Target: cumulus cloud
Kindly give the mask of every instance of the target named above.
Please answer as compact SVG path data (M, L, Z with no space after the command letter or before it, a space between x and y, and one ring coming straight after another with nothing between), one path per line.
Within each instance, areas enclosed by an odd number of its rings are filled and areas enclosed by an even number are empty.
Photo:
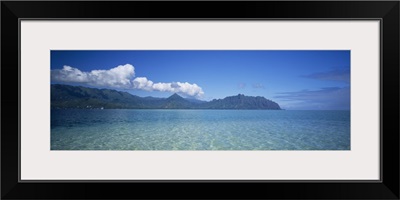
M138 89L150 91L154 91L169 92L178 93L189 96L201 97L204 93L201 87L200 87L196 84L191 84L187 82L181 83L182 82L162 83L154 83L146 78L147 77L137 77L132 81L133 83L133 88Z
M51 77L52 81L64 82L71 83L84 83L88 85L95 86L100 86L116 88L124 88L128 89L131 85L131 79L135 74L133 65L127 64L125 65L121 65L116 67L109 70L93 70L89 72L83 72L76 68L69 66L65 66L61 69L51 70Z
M149 80L145 77L138 77L136 78L132 81L133 85L134 90L135 89L139 89L148 91L152 91L153 90L152 85L153 87L153 82Z
M51 70L51 79L56 82L75 83L88 84L86 85L101 87L106 87L122 89L135 89L149 91L171 92L175 93L179 93L186 96L190 96L199 98L204 94L203 89L196 84L192 84L187 82L179 82L165 83L161 82L155 83L146 77L135 77L135 68L131 64L121 65L111 69L107 70L93 70L89 72L84 72L76 68L69 66L65 66L61 69Z

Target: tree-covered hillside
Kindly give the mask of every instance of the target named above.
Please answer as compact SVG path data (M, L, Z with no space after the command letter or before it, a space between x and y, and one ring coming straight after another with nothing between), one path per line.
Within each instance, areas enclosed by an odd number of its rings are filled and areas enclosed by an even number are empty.
M70 108L85 109L252 109L281 110L280 106L276 103L263 97L253 97L240 94L235 96L230 96L223 99L213 100L209 102L191 99L187 99L175 94L167 98L141 97L130 94L130 93L107 89L98 89L79 86L75 86L56 84L51 84L51 108L56 109L66 109Z

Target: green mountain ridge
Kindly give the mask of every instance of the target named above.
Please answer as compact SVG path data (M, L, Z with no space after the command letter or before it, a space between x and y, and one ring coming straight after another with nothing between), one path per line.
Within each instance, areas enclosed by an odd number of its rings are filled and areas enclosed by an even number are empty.
M260 96L254 97L241 94L234 96L230 96L223 99L215 99L208 102L194 99L184 98L175 93L167 98L141 97L124 92L108 89L99 89L80 86L75 86L56 84L51 84L51 108L54 109L116 109L252 109L275 110L281 110L280 106L277 103Z

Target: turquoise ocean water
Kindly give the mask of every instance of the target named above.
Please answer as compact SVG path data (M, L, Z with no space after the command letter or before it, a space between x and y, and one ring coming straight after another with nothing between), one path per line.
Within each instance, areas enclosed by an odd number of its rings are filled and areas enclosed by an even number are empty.
M53 109L51 113L51 150L350 150L350 111L300 111L278 110L148 110L144 109L138 110L133 109L97 110L59 110Z

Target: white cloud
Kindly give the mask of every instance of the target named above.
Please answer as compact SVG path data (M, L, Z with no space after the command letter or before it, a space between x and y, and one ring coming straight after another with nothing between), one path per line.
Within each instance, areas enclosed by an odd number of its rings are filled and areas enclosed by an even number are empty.
M64 66L62 70L52 70L51 75L51 79L57 81L67 82L71 82L84 83L88 81L88 74L81 71L79 69L73 68L69 66Z
M132 82L133 84L133 88L136 89L140 89L150 91L154 90L153 89L153 82L149 80L145 77L139 77L135 78Z
M170 83L169 83L158 83L154 84L152 88L157 91L158 91L166 92L164 91L172 92L170 91L171 85Z
M116 67L109 70L93 70L89 72L83 72L76 68L69 66L64 66L63 69L55 70L51 70L51 77L52 81L66 82L73 83L84 83L93 86L102 86L116 88L127 88L131 87L131 78L133 78L135 74L133 65L127 64L125 65L121 65Z
M173 84L173 92L181 93L186 94L190 96L197 96L199 97L203 95L205 93L201 90L203 89L196 84L191 84L187 82L184 83L178 82L174 83Z
M150 91L156 91L178 93L187 96L197 97L197 98L201 97L204 93L201 87L196 84L192 84L187 82L181 83L183 82L162 83L162 82L155 83L145 77L135 77L135 68L129 64L118 66L109 70L93 70L89 72L83 72L76 68L69 66L64 66L63 69L51 70L51 77L52 81L60 82L73 83L81 83L93 86L126 89L134 89Z
M200 87L196 84L191 84L187 82L183 83L179 82L167 83L154 83L146 78L147 77L137 77L132 81L133 83L133 88L136 89L140 89L150 91L157 91L166 92L179 93L184 95L197 97L201 97L204 93L201 87Z

